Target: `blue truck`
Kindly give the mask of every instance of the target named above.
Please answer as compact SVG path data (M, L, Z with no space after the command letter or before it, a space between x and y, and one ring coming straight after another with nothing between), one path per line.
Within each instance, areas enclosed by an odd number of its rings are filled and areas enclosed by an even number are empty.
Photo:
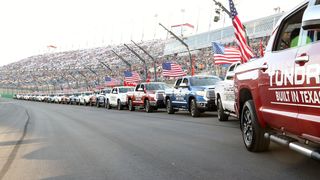
M168 114L172 114L181 109L189 111L192 117L199 117L203 112L210 110L216 110L215 99L215 93L214 89L217 82L222 80L216 76L202 75L200 76L185 76L176 80L174 87L165 91L166 109Z

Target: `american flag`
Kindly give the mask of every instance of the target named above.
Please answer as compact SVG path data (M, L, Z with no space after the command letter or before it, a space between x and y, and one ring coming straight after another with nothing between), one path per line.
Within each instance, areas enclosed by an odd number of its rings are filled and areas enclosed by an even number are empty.
M187 73L183 72L181 66L177 64L171 63L164 63L162 64L163 72L163 76L170 77L174 77L185 76L186 74Z
M113 79L115 78L107 77L106 75L105 80L105 85L108 86L112 86L119 85L120 84L119 80Z
M246 37L246 33L243 25L238 17L238 14L235 8L234 4L232 0L229 0L230 9L232 18L232 22L234 27L236 39L238 45L242 56L242 63L248 62L253 56L254 56L250 47L248 46Z
M124 74L125 78L124 80L128 83L134 83L140 81L141 81L141 79L138 73L133 71L125 71Z
M212 42L212 50L214 54L214 63L217 64L231 64L236 62L240 62L241 60L241 55L240 50L234 47L225 47L222 45L218 43L214 42Z

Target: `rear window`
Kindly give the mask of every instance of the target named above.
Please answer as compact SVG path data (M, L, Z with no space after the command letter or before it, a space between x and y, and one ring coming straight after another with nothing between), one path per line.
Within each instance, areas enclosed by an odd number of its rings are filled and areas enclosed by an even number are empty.
M229 69L229 71L234 71L236 65L232 65Z
M190 80L190 85L193 86L205 86L214 85L221 80L217 77L191 77Z
M119 88L119 93L125 93L129 92L134 91L134 88Z
M147 91L148 90L164 90L168 88L169 87L165 84L147 84L145 86Z

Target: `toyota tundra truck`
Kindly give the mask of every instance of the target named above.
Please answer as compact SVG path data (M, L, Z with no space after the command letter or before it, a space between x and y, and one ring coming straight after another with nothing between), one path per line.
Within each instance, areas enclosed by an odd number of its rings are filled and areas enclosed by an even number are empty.
M160 108L164 108L165 106L164 97L165 89L169 88L165 83L157 82L148 82L144 83L138 84L133 92L129 92L127 93L128 99L128 107L130 111L134 111L136 107L137 108L140 108L145 109L146 112L149 113Z
M215 93L214 89L217 82L221 80L218 76L206 76L200 75L202 76L187 76L177 79L174 85L174 87L165 91L166 108L168 114L173 114L180 109L189 111L192 117L198 117L204 112L208 110L216 110L215 99Z
M128 106L128 100L127 102L128 96L127 98L127 93L134 91L134 87L126 86L121 86L119 87L114 87L109 94L106 95L106 108L108 109L112 109L110 108L115 107L119 110L122 110L123 108Z
M268 150L270 141L286 146L291 149L309 157L320 161L320 88L320 0L310 0L302 3L282 17L276 25L267 45L264 57L258 59L241 65L236 69L235 76L235 93L236 111L240 120L242 135L245 147L250 151L255 152L264 151Z
M235 110L235 104L234 83L234 75L235 69L241 64L239 63L234 63L229 66L225 77L223 81L218 82L215 87L216 98L216 102L218 118L219 121L227 121L229 116L231 116L236 117Z

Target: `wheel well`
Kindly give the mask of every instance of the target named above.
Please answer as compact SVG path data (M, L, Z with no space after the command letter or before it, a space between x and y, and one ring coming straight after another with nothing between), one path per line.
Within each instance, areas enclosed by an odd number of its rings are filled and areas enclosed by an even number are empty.
M217 99L221 98L220 97L220 94L218 92L217 94Z
M249 100L250 100L254 99L252 97L252 95L249 89L241 89L239 95L239 113L240 115L245 102Z

